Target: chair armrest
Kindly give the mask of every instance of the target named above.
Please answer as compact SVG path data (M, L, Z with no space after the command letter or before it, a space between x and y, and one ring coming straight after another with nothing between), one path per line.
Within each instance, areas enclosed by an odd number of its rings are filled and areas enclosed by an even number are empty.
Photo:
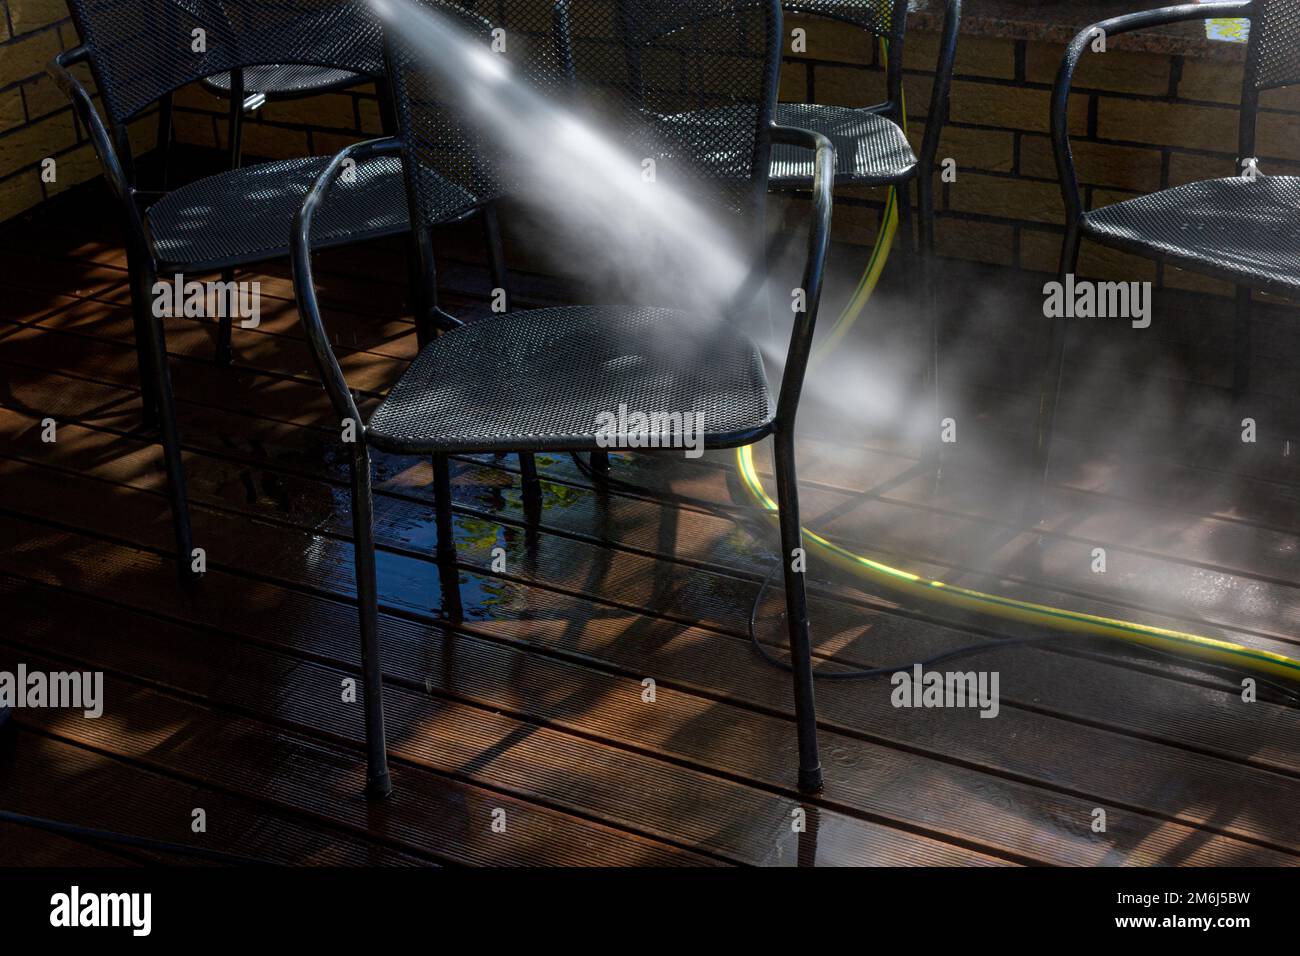
M298 309L309 346L328 395L341 420L351 419L357 426L359 441L364 425L354 399L332 349L319 311L312 272L310 237L315 214L326 198L330 189L346 167L349 160L356 163L378 156L399 154L402 142L392 136L351 145L333 157L312 185L293 221L290 237L290 248L293 282Z
M774 125L771 129L771 144L776 145L792 145L814 150L814 178L812 190L812 212L802 284L805 300L805 311L797 313L787 353L787 359L778 399L778 416L782 421L793 423L811 349L823 282L825 261L828 248L833 205L832 200L835 166L835 147L825 135L808 130Z
M141 250L148 248L142 219L135 201L135 192L126 173L110 135L84 86L72 74L68 68L78 63L89 61L89 51L82 45L57 55L47 66L47 72L72 103L74 114L85 129L103 168L104 176L116 198L122 203L126 215L127 227L132 233L131 238Z
M939 54L930 104L921 150L920 175L932 176L938 147L943 128L949 119L949 98L961 17L961 0L947 0L940 40Z
M1051 115L1051 132L1058 175L1067 211L1067 226L1075 223L1084 211L1078 185L1076 169L1069 139L1068 107L1073 78L1082 55L1099 34L1109 37L1155 26L1187 21L1229 16L1251 16L1255 5L1253 0L1232 0L1232 2L1178 5L1124 15L1101 21L1083 29L1069 45L1058 72L1052 96Z

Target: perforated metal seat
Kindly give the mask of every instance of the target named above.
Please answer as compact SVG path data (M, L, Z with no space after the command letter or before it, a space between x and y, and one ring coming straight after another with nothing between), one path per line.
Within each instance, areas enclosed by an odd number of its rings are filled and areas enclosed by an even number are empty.
M1084 213L1079 224L1082 234L1111 246L1169 261L1189 269L1285 295L1300 296L1300 177L1259 175L1253 182L1242 177L1196 182L1124 201Z
M195 270L224 268L288 255L290 225L309 188L328 163L328 157L309 157L245 167L205 178L172 191L148 209L146 223L156 257L163 266L182 265ZM313 231L313 243L323 247L404 233L408 228L408 211L399 158L383 157L357 164L354 181L340 181L329 207L323 212Z
M811 104L779 103L776 108L776 121L779 125L812 130L826 136L836 148L836 184L884 185L908 180L917 164L917 158L906 136L897 124L886 117L868 110ZM811 152L788 146L774 148L770 180L773 186L805 186L813 180L813 158Z
M248 67L243 70L243 86L246 94L261 93L271 97L295 97L318 93L350 86L364 81L368 78L351 71L333 68L291 64L272 64ZM229 94L231 87L231 73L225 72L205 78L201 84L208 89L224 95Z
M601 413L639 412L651 417L648 447L672 447L665 413L701 414L708 447L725 447L754 441L768 433L775 418L759 349L723 321L708 322L664 308L564 307L515 312L459 327L428 344L373 414L367 427L367 441L384 450L401 453L596 449Z

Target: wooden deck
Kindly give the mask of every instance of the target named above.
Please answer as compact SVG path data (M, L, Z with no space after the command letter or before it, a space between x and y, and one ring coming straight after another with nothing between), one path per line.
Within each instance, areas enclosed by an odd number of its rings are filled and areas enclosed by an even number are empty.
M109 208L85 189L0 232L0 669L104 670L106 713L96 721L58 710L21 710L0 762L0 808L283 863L776 865L1293 864L1300 860L1300 709L1276 696L1245 705L1226 678L1080 641L1012 646L958 664L1001 673L1001 712L894 709L888 681L818 683L826 793L802 804L792 788L795 743L788 679L753 653L746 624L775 543L711 510L593 484L564 456L542 458L545 506L535 527L525 519L513 457L453 461L463 617L446 615L434 563L431 469L420 459L379 455L376 506L386 699L396 795L383 803L362 798L361 707L340 702L341 681L358 673L346 480L333 417L301 338L285 264L260 271L262 327L236 333L236 365L214 366L212 323L171 319L169 337L197 542L207 549L210 570L200 586L181 589L174 577L160 447L135 430L139 411L124 259ZM914 445L883 424L837 416L814 398L804 414L800 456L806 522L845 544L942 579L1033 600L1217 634L1245 644L1298 655L1300 513L1294 366L1300 331L1281 310L1257 321L1259 444L1225 441L1228 324L1203 298L1174 297L1179 322L1158 320L1146 337L1081 328L1055 463L1044 529L1025 531L1000 463L1026 453L1038 328L1005 319L1008 292L986 276L948 320L949 393L962 430L940 480L918 466ZM811 610L818 667L829 670L909 660L1018 631L868 590L812 557ZM371 405L416 352L400 257L382 243L320 258L322 294L350 381ZM616 455L616 476L741 511L747 503L728 454L701 459ZM0 824L0 862L131 864L178 857ZM486 279L456 248L477 248L473 231L444 237L444 307L459 314L486 314ZM886 290L865 341L907 339ZM761 639L780 646L779 593L760 608ZM554 284L522 278L515 305L554 298ZM206 809L207 834L190 832L192 808ZM56 443L39 438L45 417L59 421ZM1089 567L1097 546L1109 552L1104 576ZM491 572L495 547L506 549L507 572ZM803 805L809 826L794 833L791 811ZM1107 810L1106 833L1091 831L1096 807ZM656 702L642 702L644 678L656 681ZM492 831L495 809L505 809L506 832Z

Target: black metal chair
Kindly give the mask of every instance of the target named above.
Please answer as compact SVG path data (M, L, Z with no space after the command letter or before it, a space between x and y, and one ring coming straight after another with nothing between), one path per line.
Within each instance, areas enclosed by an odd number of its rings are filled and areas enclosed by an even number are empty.
M236 71L270 61L347 69L378 80L383 78L382 31L361 0L283 0L275 4L244 0L198 0L183 5L172 0L68 0L83 45L58 55L49 70L71 101L99 156L108 183L119 202L125 227L135 335L146 427L161 426L178 559L183 573L192 574L193 544L162 320L154 315L152 290L157 276L217 272L288 256L290 226L310 186L329 165L329 157L292 158L212 175L161 195L137 188L126 123L175 89L216 72ZM311 241L320 248L410 233L405 187L398 156L378 156L358 163L314 227ZM432 337L437 325L436 290L430 272L418 272L416 320L422 342ZM447 222L460 216L473 198L446 183L444 216L427 209L431 221ZM85 89L69 72L70 65L87 62L103 99L107 127ZM218 356L228 356L234 318L225 309L218 332ZM500 282L505 282L498 256L494 258ZM193 52L201 36L204 53Z
M826 136L836 146L836 185L900 186L904 194L898 211L908 252L914 239L907 189L915 180L923 246L930 247L933 241L933 174L940 135L948 117L949 98L961 11L961 0L946 0L935 78L920 158L915 154L903 130L902 68L908 0L783 0L784 11L842 22L860 28L872 38L887 42L886 102L860 108L778 102L776 115L779 125L808 129ZM770 182L775 189L807 188L812 182L812 158L806 151L783 147L774 151Z
M1070 43L1057 76L1052 103L1052 138L1066 210L1066 232L1060 262L1061 278L1075 271L1083 239L1237 284L1233 391L1241 396L1248 386L1250 354L1250 312L1252 289L1300 299L1300 176L1269 176L1253 170L1259 93L1300 82L1300 0L1247 0L1240 2L1180 5L1115 17L1087 27ZM1240 111L1236 176L1178 186L1092 210L1084 210L1069 139L1068 106L1073 77L1082 56L1102 30L1107 38L1136 30L1209 17L1238 17L1251 19ZM1050 448L1065 359L1068 320L1062 315L1053 319L1035 443L1035 467L1045 485L1050 467Z
M827 137L836 146L836 185L889 186L896 187L905 286L919 289L925 300L927 357L924 390L939 417L939 315L933 271L934 237L934 178L940 136L949 116L949 100L961 15L961 0L944 0L931 6L944 8L937 64L920 156L916 156L905 134L902 71L908 0L783 0L783 10L840 22L860 28L873 40L887 43L886 101L861 108L778 102L776 117L779 125L811 130ZM772 188L783 191L806 189L812 182L812 157L807 151L783 146L774 151L771 178ZM925 463L937 468L941 446L937 438L924 447ZM914 232L910 187L915 181L920 224L919 237ZM919 240L919 262L913 257Z
M759 215L773 146L797 145L814 151L814 211L804 280L808 309L796 317L778 399L772 402L758 350L733 324L656 307L572 307L513 312L453 328L426 346L364 425L329 343L313 288L309 237L332 203L332 187L346 161L400 155L408 176L412 222L427 225L438 206L427 184L447 180L484 202L511 188L506 171L518 157L482 153L465 163L464 143L475 140L472 125L445 110L454 97L434 83L403 35L389 34L390 75L400 136L354 146L335 157L310 192L294 227L294 279L302 319L338 416L357 423L357 440L351 445L352 497L368 759L368 791L379 796L390 791L383 714L369 449L434 456L439 564L455 568L447 455L521 450L594 451L601 447L598 417L623 405L651 412L694 409L708 412L706 447L732 447L774 437L799 751L799 788L810 793L821 788L804 582L790 559L801 543L792 431L816 318L830 220L834 149L819 134L773 126L780 53L780 13L778 1L656 0L622 3L622 17L610 16L614 3L502 0L492 13L494 26L505 28L513 46L506 56L517 75L560 98L574 82L644 121L649 90L672 166L749 222ZM731 111L726 123L681 124L682 114L723 104Z

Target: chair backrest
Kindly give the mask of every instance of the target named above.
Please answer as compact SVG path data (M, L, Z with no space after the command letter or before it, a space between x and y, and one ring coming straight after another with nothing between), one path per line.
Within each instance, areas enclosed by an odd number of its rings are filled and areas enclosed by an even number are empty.
M1257 92L1300 82L1300 0L1256 0L1250 31L1246 76L1247 89Z
M475 4L475 13L443 0L414 0L415 7L455 23L476 45L473 63L461 60L460 40L440 51L421 41L416 31L387 26L389 75L398 127L403 138L413 221L438 222L459 211L448 206L456 189L472 194L467 209L515 191L517 169L541 158L551 144L509 142L483 131L484 112L496 112L488 96L496 86L495 70L504 67L540 103L562 103L583 118L599 117L599 128L620 148L656 161L659 177L741 212L756 214L767 186L769 129L774 111L780 64L780 11L777 0L492 0ZM471 84L458 83L430 65L431 57L444 66L455 61L458 72L476 77Z
M204 77L242 67L276 63L334 67L374 76L382 75L382 30L364 0L67 0L82 41L91 54L91 66L111 121L120 125L165 94Z

